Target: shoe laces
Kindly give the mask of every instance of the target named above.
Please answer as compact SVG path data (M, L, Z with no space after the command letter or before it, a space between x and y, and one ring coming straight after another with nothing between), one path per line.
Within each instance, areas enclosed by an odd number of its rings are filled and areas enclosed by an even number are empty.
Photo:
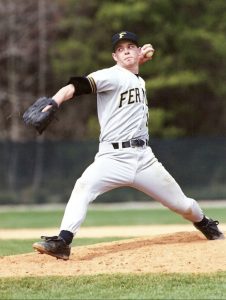
M211 219L210 219L208 223L207 223L205 227L212 232L217 232L219 231L217 227L218 224L219 226L219 221L215 220L215 221Z
M63 242L63 239L61 237L57 236L49 236L51 237L47 236L41 236L41 240L42 239L46 241L57 241L62 240Z
M206 226L208 227L209 226L215 225L215 226L219 225L219 221L215 220L215 221L211 219L210 218Z

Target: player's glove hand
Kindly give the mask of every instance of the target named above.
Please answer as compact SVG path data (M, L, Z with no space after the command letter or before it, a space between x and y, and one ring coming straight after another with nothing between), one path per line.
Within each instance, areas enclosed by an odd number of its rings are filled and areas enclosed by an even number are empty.
M56 113L58 109L58 105L53 99L45 97L41 97L43 98L40 98L34 103L25 111L23 115L23 119L26 125L30 125L34 127L38 132L40 135L43 132L54 118ZM49 110L43 111L43 110L46 106L51 106L47 109Z

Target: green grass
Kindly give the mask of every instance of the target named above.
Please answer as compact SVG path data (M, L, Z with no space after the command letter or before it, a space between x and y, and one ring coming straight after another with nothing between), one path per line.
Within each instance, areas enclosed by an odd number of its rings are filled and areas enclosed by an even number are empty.
M115 226L120 225L134 225L157 224L185 224L188 222L175 213L172 212L167 209L140 209L122 210L89 210L85 221L82 226L102 226L111 225ZM0 228L36 228L55 227L59 227L63 214L63 210L54 210L52 211L14 211L0 212ZM226 222L226 207L222 208L208 208L204 210L207 215L222 222Z
M145 274L139 275L123 274L125 275L118 274L113 276L109 275L84 276L74 277L55 277L23 278L19 279L15 278L0 279L0 299L225 299L226 293L226 272L210 275L164 274Z

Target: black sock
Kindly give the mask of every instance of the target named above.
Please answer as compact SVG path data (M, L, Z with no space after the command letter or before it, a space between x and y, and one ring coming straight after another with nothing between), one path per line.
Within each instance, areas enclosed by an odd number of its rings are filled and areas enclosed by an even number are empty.
M196 222L196 224L203 226L206 226L208 224L209 220L205 215L202 220L200 222Z
M62 237L66 244L69 245L71 244L74 236L72 232L65 230L61 230L60 234L58 235L61 237Z

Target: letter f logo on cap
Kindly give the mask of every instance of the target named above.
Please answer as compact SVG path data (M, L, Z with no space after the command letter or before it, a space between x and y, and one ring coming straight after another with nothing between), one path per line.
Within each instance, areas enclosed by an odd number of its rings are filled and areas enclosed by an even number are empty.
M124 39L127 40L131 41L137 45L138 47L138 40L137 35L131 32L127 31L123 31L118 33L117 33L112 36L112 42L113 50L115 50L115 47L118 42Z
M125 34L126 36L126 32L123 32L119 33L119 39L122 39L124 36Z

